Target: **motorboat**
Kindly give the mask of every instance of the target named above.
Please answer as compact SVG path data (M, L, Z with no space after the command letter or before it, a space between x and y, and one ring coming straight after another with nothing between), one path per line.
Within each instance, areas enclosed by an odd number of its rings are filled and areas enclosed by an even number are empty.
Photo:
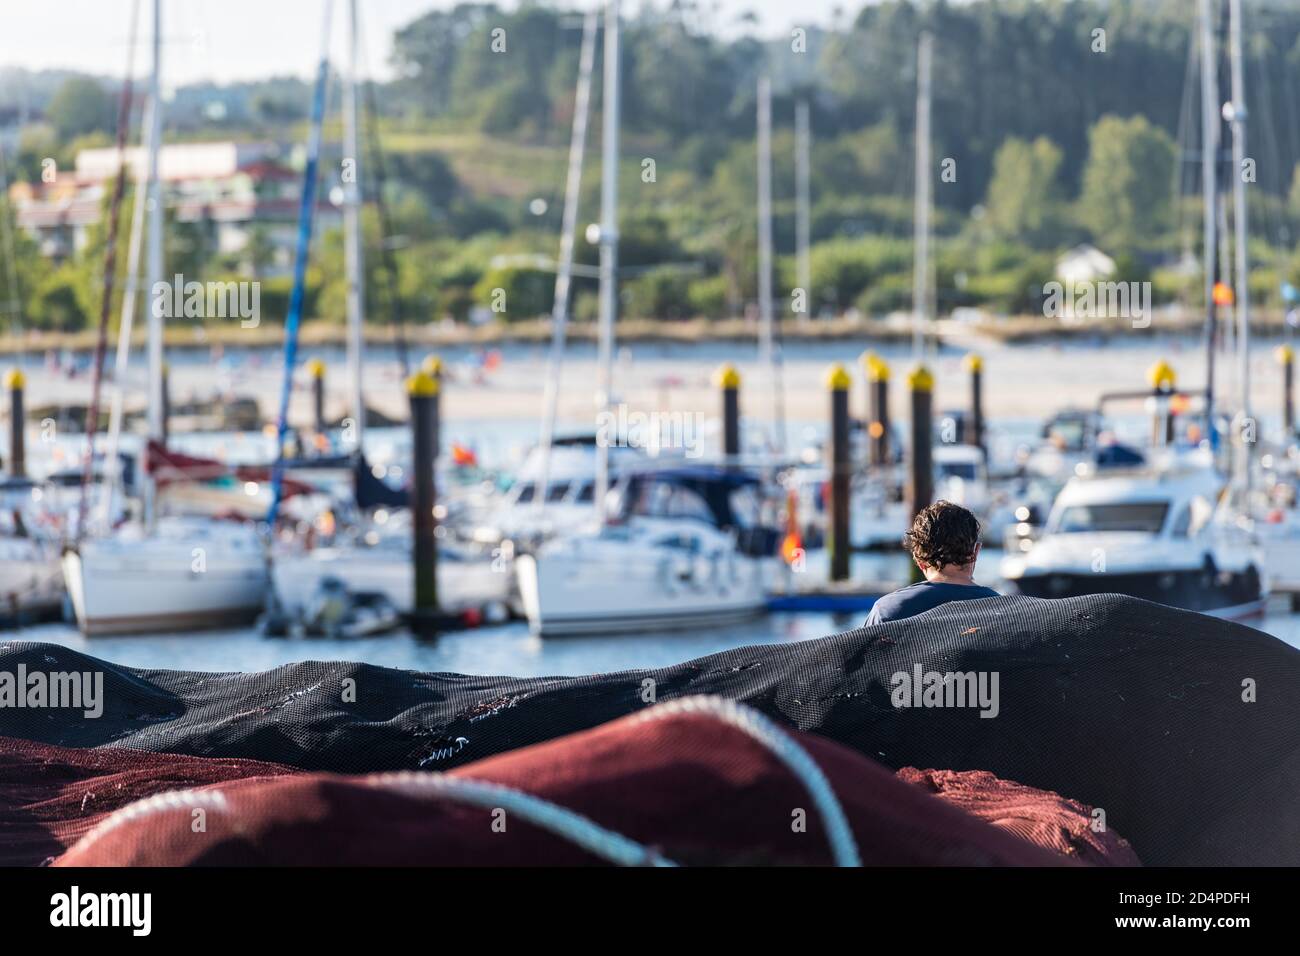
M543 465L543 451L540 446L532 448L516 474L514 482L470 532L469 537L475 544L493 546L510 540L517 550L526 550L536 546L554 534L578 527L590 521L594 512L597 449L594 437L557 438L550 451L548 465ZM636 448L615 446L608 449L611 480L616 479L621 470L644 463L646 456ZM542 487L544 466L547 474L545 492Z
M1102 593L1119 593L1234 620L1263 613L1268 594L1267 567L1249 524L1241 521L1231 503L1227 481L1214 467L1209 454L1199 451L1168 455L1152 464L1128 470L1090 470L1071 479L1058 494L1042 535L1024 553L1008 555L1001 564L1001 575L1016 592L1034 597L1057 598Z

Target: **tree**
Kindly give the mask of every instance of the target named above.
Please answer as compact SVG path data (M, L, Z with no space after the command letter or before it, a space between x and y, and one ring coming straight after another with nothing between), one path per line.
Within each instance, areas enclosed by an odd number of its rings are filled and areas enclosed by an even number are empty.
M64 81L52 98L46 110L47 117L62 139L66 140L96 131L111 131L114 125L113 106L110 96L96 81L84 76L73 76Z
M990 182L985 203L988 223L998 236L1029 241L1044 240L1053 229L1061 213L1059 184L1057 178L1062 159L1062 151L1046 137L1039 137L1031 143L1016 137L1009 137L995 154L993 176Z
M30 324L37 328L60 332L76 331L87 327L91 310L82 278L73 265L65 263L45 278L35 289L29 314Z
M398 30L393 37L393 60L398 76L393 90L423 116L439 116L453 111L453 84L460 54L469 37L477 35L477 30L489 21L498 19L501 13L494 4L476 3L460 3L449 11L431 11Z
M1156 238L1169 225L1175 156L1174 144L1167 134L1153 126L1142 116L1129 117L1105 116L1089 130L1089 150L1078 207L1079 219L1099 242L1114 250L1127 250Z

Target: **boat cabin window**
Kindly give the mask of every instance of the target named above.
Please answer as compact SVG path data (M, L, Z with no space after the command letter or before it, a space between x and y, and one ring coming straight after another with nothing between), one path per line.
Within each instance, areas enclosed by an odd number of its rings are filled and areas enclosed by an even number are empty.
M536 492L536 487L531 481L520 485L518 493L514 502L522 504L532 502Z
M1182 507L1175 518L1171 531L1171 536L1177 538L1186 538L1189 534L1192 521L1192 510L1190 506Z
M1077 505L1066 507L1062 512L1054 530L1059 533L1136 532L1151 534L1159 534L1164 525L1169 508L1169 502L1153 501L1090 505Z
M548 487L546 499L548 503L561 502L568 493L570 488L569 484L561 482L552 484Z
M582 484L575 496L574 500L579 503L591 503L594 499L594 483L587 482Z
M703 521L711 524L715 522L712 512L704 498L692 489L662 481L648 481L642 488L637 501L633 504L632 513L640 516L663 518L684 518Z

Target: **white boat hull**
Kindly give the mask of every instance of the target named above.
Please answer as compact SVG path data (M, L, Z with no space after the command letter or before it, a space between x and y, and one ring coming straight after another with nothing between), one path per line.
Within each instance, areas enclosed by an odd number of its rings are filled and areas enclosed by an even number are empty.
M220 541L145 538L131 541L100 540L83 543L79 550L69 550L63 557L64 577L79 627L88 636L183 631L251 624L264 608L269 586L269 575L264 557L255 546L224 546Z
M532 630L544 636L674 629L742 621L760 615L766 608L764 563L732 553L714 561L674 564L656 560L624 561L612 564L595 555L584 555L578 550L559 552L548 550L536 556L524 555L515 560L520 596Z

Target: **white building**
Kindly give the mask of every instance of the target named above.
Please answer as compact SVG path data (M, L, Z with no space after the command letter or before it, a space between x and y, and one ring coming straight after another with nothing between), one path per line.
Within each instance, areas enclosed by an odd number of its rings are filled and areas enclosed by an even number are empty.
M285 151L274 143L213 142L163 145L159 153L159 173L164 189L164 202L179 222L203 224L210 254L237 257L250 249L255 230L261 230L263 262L243 261L242 268L267 277L290 271L296 239L302 176L281 159ZM118 151L112 147L79 151L73 172L59 172L51 182L13 184L10 191L18 223L38 241L43 253L57 260L85 247L89 227L98 222L118 168ZM146 173L147 155L141 147L130 147L123 152L129 175L138 182ZM339 210L323 200L316 210L323 226L330 229L338 224Z
M1114 260L1090 244L1084 244L1075 247L1064 254L1056 261L1055 274L1062 283L1069 284L1089 283L1107 279L1116 272L1116 264Z

